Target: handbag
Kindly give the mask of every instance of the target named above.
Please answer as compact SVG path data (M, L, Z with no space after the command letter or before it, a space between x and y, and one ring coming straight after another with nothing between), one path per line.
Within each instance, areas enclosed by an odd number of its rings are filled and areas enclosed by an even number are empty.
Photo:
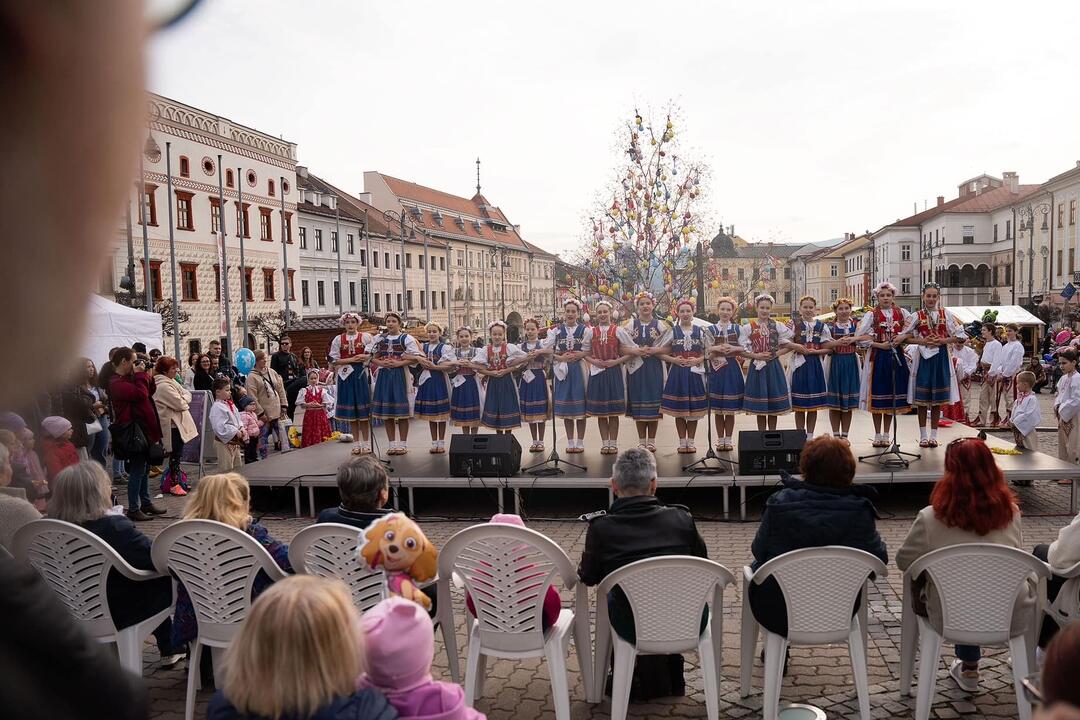
M100 419L96 419L91 423L86 423L86 431L88 436L95 435L103 430Z
M158 466L163 464L165 459L165 453L162 441L149 444L147 451L147 459L150 466Z
M149 449L149 442L140 422L137 419L122 423L113 423L109 428L112 441L113 453L116 458L122 460L128 460L145 456Z

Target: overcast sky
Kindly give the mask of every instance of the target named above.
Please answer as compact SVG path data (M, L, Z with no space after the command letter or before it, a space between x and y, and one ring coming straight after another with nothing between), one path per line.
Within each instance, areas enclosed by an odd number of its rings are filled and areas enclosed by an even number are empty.
M1019 171L1021 183L1040 182L1073 166L1080 155L1078 76L1080 72L1080 2L1039 3L1037 13L1014 2L837 1L650 3L585 0L545 3L309 0L206 0L182 25L152 40L149 89L299 144L299 162L342 188L361 193L364 170L375 170L467 197L474 193L476 156L482 159L482 190L532 241L552 251L569 251L585 236L584 221L619 161L615 135L638 106L658 117L671 101L681 107L680 140L712 167L708 211L711 236L721 218L747 239L810 242L880 227L941 195L955 197L957 183L984 172Z

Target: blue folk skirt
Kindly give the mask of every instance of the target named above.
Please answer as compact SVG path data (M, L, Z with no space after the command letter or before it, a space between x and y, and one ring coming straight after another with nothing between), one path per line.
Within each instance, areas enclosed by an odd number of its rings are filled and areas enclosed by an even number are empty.
M466 376L465 382L452 388L450 407L450 418L453 425L464 427L474 427L479 425L481 416L479 389L477 378L473 376Z
M523 377L519 384L519 399L521 411L522 421L529 423L545 422L549 418L550 408L547 380L543 369L532 369L534 379L530 382L526 382Z
M600 417L607 417L623 415L626 411L625 390L622 365L617 365L589 378L586 396L586 412L589 416Z
M791 410L791 402L788 385L779 359L769 360L760 370L751 362L746 379L746 389L742 408L744 412L757 415L776 415L785 414Z
M554 379L554 414L565 419L582 419L586 418L585 405L586 391L584 375L580 362L569 363L567 376L565 380Z
M827 397L827 390L824 371L821 356L813 355L804 356L805 362L792 372L791 385L791 404L794 410L801 411L817 410L826 406Z
M832 409L843 411L851 411L857 409L859 405L860 387L860 375L857 356L853 353L848 354L835 354L831 357L828 381L827 406Z
M938 353L929 359L920 357L917 366L913 399L913 403L917 406L935 406L946 405L951 402L951 370L950 357L946 348L940 348Z
M410 415L410 411L405 371L405 367L388 368L384 367L379 369L377 373L371 412L372 417L386 419L407 419Z
M415 418L432 422L447 421L450 411L450 396L446 374L442 372L431 371L430 377L417 389L415 401Z
M337 378L334 415L336 419L344 421L360 421L369 420L371 413L371 400L370 377L366 368L362 369L358 365L354 365L354 371L344 380Z
M867 409L872 413L883 413L895 410L899 413L906 413L910 408L907 399L907 395L910 373L906 362L901 356L898 360L899 349L895 355L892 351L872 347L870 358L870 374L869 391L867 399Z
M633 373L628 373L627 383L628 389L628 414L637 421L652 421L661 419L660 406L664 383L663 362L657 357L643 357L643 364Z
M488 377L481 423L486 427L498 430L506 430L521 427L521 416L517 392L512 375L508 374L500 377Z
M691 371L688 367L674 365L670 367L661 400L661 411L666 415L691 419L699 419L706 414L706 401L703 375Z
M745 393L745 381L740 364L736 359L728 359L727 363L718 370L710 369L709 376L710 399L712 410L718 412L728 414L741 411L743 406L743 397Z

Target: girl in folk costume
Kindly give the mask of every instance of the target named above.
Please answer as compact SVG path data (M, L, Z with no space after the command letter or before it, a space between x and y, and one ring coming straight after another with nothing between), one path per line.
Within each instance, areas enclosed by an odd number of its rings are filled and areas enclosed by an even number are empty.
M829 327L830 341L824 345L831 350L827 381L827 404L829 408L830 422L834 437L848 438L853 411L859 406L861 373L859 356L856 352L857 343L870 339L857 333L857 324L852 318L853 301L848 298L840 298L831 304L836 317Z
M567 441L566 452L571 453L584 453L583 439L586 427L586 412L585 408L586 382L582 360L589 354L591 335L579 321L581 306L577 300L571 298L564 302L564 323L549 331L543 343L544 348L553 348L554 376L554 415L563 418Z
M336 379L334 418L349 424L355 443L352 451L354 455L370 453L371 379L365 363L371 358L367 348L373 341L371 335L359 332L360 316L348 311L340 319L345 331L332 340L329 353L330 363Z
M874 293L878 303L874 310L864 315L857 331L858 335L869 337L870 352L863 365L859 408L871 412L875 431L872 447L887 447L891 445L890 432L893 411L898 415L906 413L910 408L906 396L909 380L908 364L901 353L902 335L906 320L906 313L894 304L896 287L885 280L875 288Z
M792 331L787 325L778 323L769 317L775 298L764 292L755 299L756 319L741 328L740 343L752 361L747 373L746 386L742 409L746 413L756 415L759 430L776 430L778 416L791 411L791 401L785 373L779 358L791 350Z
M660 357L670 363L668 375L661 401L661 409L664 414L675 417L680 443L678 453L696 453L694 442L698 420L705 415L707 406L704 381L706 352L714 343L711 334L706 330L693 324L694 303L688 299L683 299L676 304L677 323L669 333L667 353Z
M969 418L967 411L973 395L972 390L972 377L980 360L978 354L970 345L966 344L953 351L953 364L960 398L956 403L945 406L942 412L942 416L948 419L967 424L975 424Z
M506 343L506 323L501 320L495 320L488 325L489 343L477 351L475 359L479 373L488 377L481 423L486 427L494 429L498 433L509 433L521 425L521 416L517 390L512 373L514 367L528 361L528 356L519 346Z
M452 348L450 366L455 369L455 376L451 382L450 419L452 424L462 428L463 434L475 434L480 423L481 411L481 396L476 374L477 365L473 363L477 350L472 346L473 336L470 327L460 327L455 334L456 346Z
M447 421L450 415L450 399L449 384L446 371L449 363L453 358L449 345L442 341L442 328L438 323L430 322L425 327L429 339L422 346L421 353L415 356L423 371L419 376L414 411L416 418L428 421L432 444L429 452L435 454L445 453L445 438Z
M312 368L307 371L307 386L304 390L302 400L304 411L303 419L301 447L307 447L321 443L330 438L332 433L328 419L327 406L331 401L330 394L325 386L319 384L319 369Z
M669 352L662 340L669 336L670 326L664 321L655 317L655 299L651 293L642 290L637 296L635 302L638 316L627 321L624 326L634 343L633 347L624 350L631 355L627 366L628 413L636 422L640 446L656 452L655 440L658 422L661 416L660 407L664 381L664 368L660 356Z
M831 338L828 324L814 318L817 311L817 300L810 296L805 296L799 299L799 318L792 318L793 337L788 345L795 354L789 366L789 381L792 406L795 412L796 428L805 432L808 440L812 439L816 426L818 409L827 407L826 369L822 358L830 354L831 350L824 346Z
M636 347L628 333L612 321L612 305L602 299L593 306L594 323L591 329L590 356L586 358L591 370L586 395L586 411L589 416L596 417L602 442L601 454L618 454L617 442L620 418L626 411L626 396L622 365L633 356L622 354L622 349Z
M403 332L401 317L395 312L388 312L385 317L387 332L377 337L371 345L372 363L377 369L371 415L384 420L389 446L388 455L403 455L407 453L407 440L410 414L409 395L409 377L405 368L415 362L415 357L421 350L413 337Z
M1058 443L1058 455L1060 459L1073 463L1080 461L1080 397L1080 376L1077 372L1078 353L1074 348L1066 348L1058 353L1058 362L1062 375L1058 381L1054 407L1054 414L1059 426Z
M533 441L529 452L542 452L544 448L544 440L546 424L551 410L547 381L545 355L550 354L550 350L544 349L539 339L539 322L535 319L530 318L523 323L526 338L520 345L521 350L529 357L519 383L519 398L522 420L528 424Z
M920 447L938 447L937 432L943 406L959 401L959 394L949 346L966 343L967 335L961 323L947 310L939 305L940 295L940 285L931 282L924 285L922 296L923 308L909 316L903 335L919 348L914 357L909 384L908 401L917 408L920 430ZM927 414L930 420L929 437L927 433Z
M736 413L741 412L746 383L738 357L745 353L739 342L740 325L732 320L736 312L736 301L730 297L721 297L717 305L718 322L709 329L715 343L710 349L710 364L708 368L709 401L714 414L717 437L716 451L734 451L733 436Z

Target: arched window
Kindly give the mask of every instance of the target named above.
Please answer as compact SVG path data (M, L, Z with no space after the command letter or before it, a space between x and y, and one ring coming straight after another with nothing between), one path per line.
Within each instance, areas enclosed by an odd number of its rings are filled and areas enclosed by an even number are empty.
M225 183L227 187L232 188L235 186L234 173L232 169L227 169L225 175Z

